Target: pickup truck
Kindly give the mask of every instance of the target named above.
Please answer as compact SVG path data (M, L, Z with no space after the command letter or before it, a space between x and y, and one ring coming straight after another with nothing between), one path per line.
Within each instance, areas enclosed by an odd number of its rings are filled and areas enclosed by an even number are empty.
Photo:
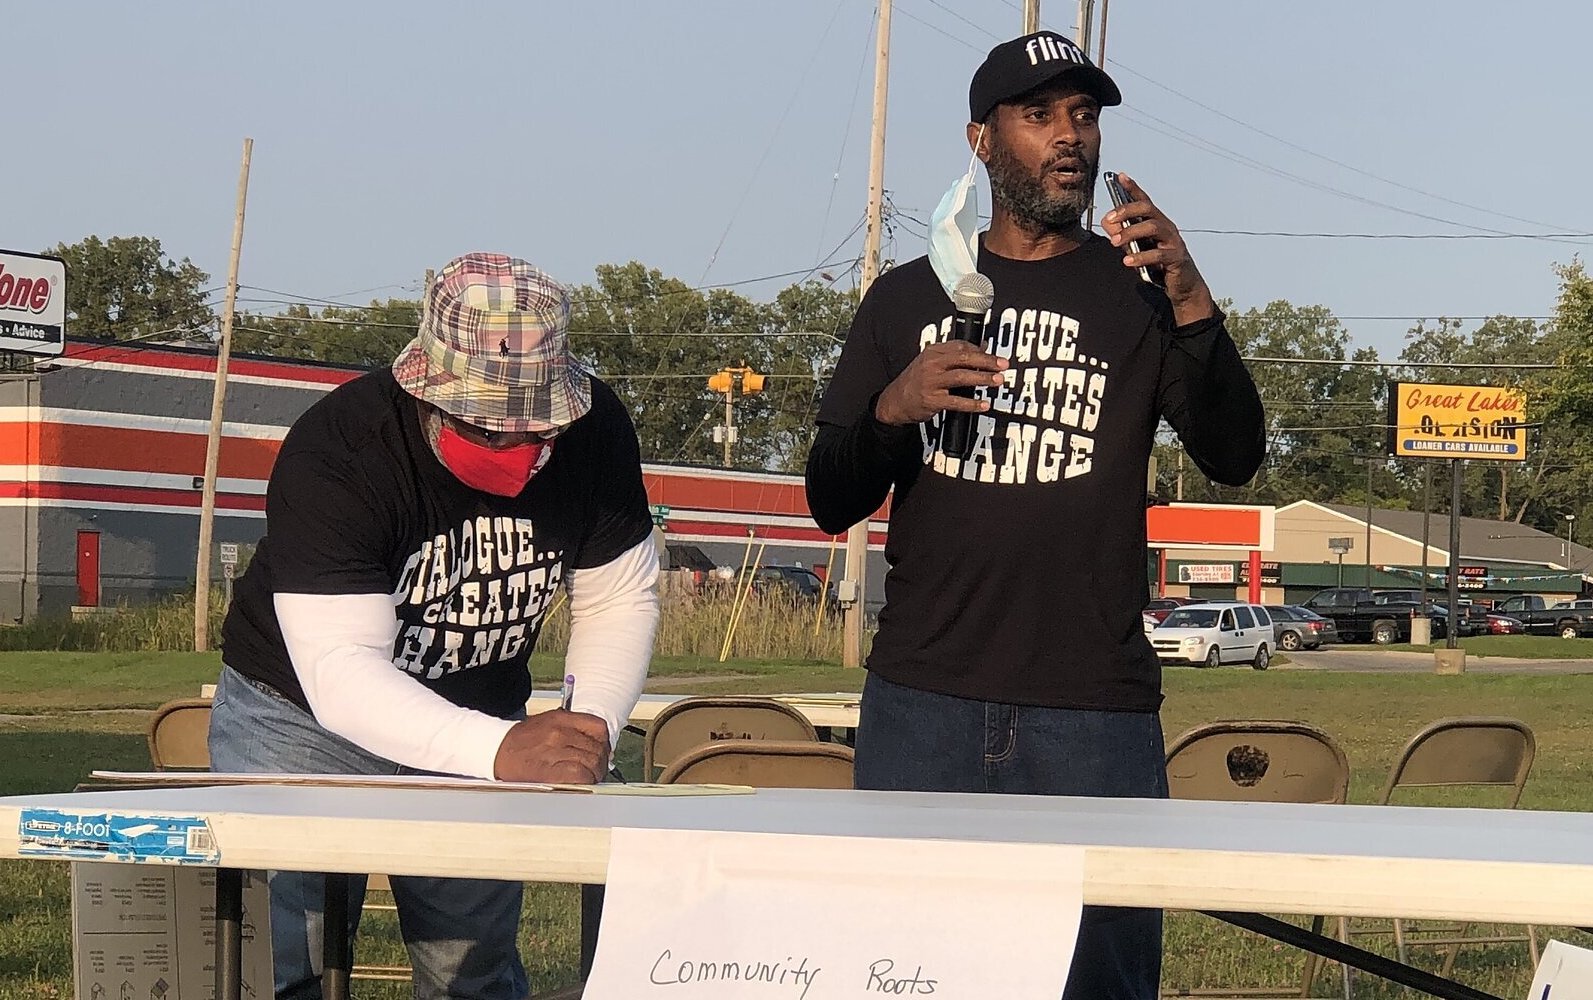
M1402 595L1388 594L1363 588L1332 588L1318 592L1301 606L1335 621L1340 642L1375 642L1383 645L1411 641L1411 617L1419 606L1416 602L1390 599ZM1432 619L1432 638L1437 639L1446 636L1445 617L1434 615Z
M1494 611L1520 621L1528 634L1555 635L1565 638L1593 635L1593 609L1581 609L1573 607L1553 607L1541 596L1523 595L1506 599L1496 604Z

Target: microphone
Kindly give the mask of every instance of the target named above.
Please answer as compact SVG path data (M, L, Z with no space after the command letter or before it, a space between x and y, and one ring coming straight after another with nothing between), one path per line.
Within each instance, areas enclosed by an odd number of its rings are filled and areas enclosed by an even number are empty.
M983 350L985 320L994 298L994 285L986 275L975 272L960 277L953 289L952 299L955 311L951 329L951 339L967 342ZM957 411L947 411L942 414L940 448L945 455L960 459L966 458L971 450L977 414ZM968 399L974 398L974 387L957 387L950 390L952 395Z

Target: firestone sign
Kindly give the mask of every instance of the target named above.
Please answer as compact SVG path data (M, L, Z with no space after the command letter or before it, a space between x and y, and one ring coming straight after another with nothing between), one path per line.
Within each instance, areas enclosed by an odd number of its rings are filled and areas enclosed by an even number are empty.
M65 285L65 265L61 258L37 255L16 251L0 250L0 351L56 355L63 353L66 306Z

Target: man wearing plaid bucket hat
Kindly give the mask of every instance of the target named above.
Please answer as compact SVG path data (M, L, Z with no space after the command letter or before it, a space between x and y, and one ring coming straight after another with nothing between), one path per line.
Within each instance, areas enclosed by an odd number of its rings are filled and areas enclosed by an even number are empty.
M212 708L209 752L216 771L374 774L435 773L514 781L597 782L643 685L658 617L657 560L634 427L616 395L571 358L568 345L569 295L563 286L521 259L474 252L448 263L425 294L419 332L392 365L335 389L303 414L283 442L267 491L267 532L238 587L223 630L223 666ZM516 948L521 883L391 877L419 1000L447 997L513 1000L528 995L527 978ZM321 994L318 927L324 904L318 877L272 872L272 933L278 998L318 998ZM575 678L567 709L526 717L530 655L561 584L568 590L571 625L566 670ZM364 879L351 879L351 933L363 898Z

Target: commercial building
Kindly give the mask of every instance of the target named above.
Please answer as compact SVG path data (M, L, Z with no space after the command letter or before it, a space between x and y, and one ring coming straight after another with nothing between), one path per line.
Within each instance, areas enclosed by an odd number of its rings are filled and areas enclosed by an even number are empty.
M1273 545L1262 552L1263 597L1265 601L1298 603L1329 587L1420 588L1423 580L1434 592L1446 589L1449 558L1449 517L1439 512L1426 519L1421 511L1373 509L1369 520L1365 508L1300 501L1276 509ZM1557 601L1580 596L1593 580L1593 549L1515 522L1461 517L1459 559L1461 588L1469 599L1491 601L1518 594L1537 594ZM1207 598L1242 598L1248 586L1247 563L1192 551L1171 549L1166 552L1166 594Z

